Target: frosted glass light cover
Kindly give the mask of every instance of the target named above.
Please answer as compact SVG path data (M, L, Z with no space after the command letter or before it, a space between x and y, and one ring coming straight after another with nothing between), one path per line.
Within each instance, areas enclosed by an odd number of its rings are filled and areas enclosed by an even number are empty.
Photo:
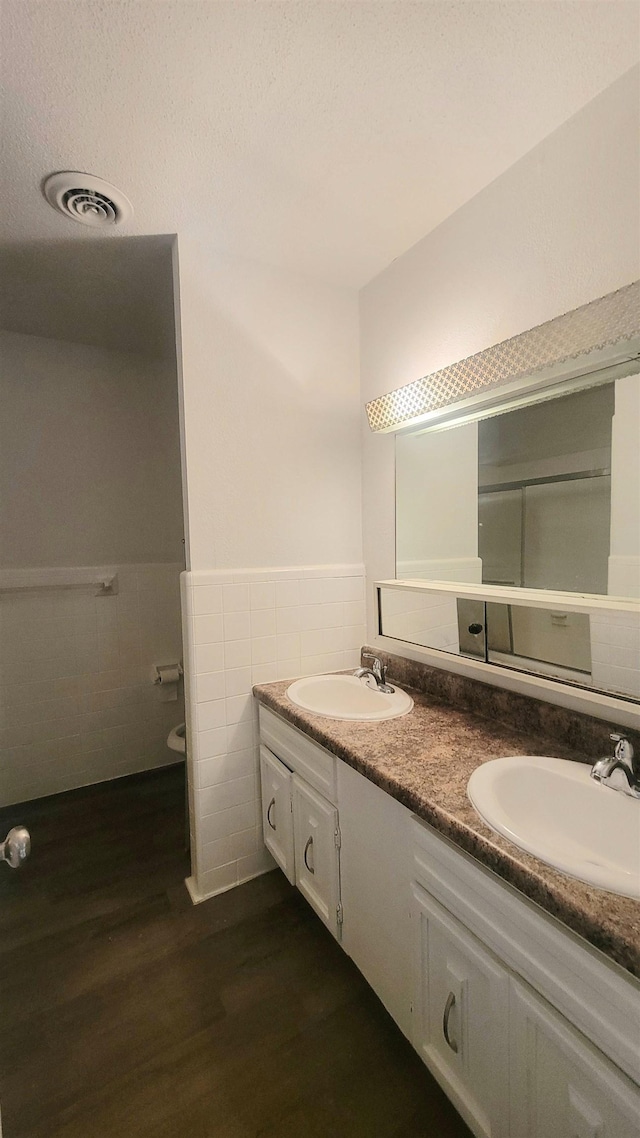
M377 398L365 405L371 431L377 432L393 430L414 419L522 378L532 376L572 360L640 336L640 280L471 356Z

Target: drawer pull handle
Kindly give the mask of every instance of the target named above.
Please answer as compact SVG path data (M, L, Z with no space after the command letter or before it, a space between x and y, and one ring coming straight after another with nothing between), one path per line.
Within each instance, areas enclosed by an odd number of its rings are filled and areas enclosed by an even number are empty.
M312 875L315 874L315 870L313 866L309 864L308 857L307 858L308 852L313 845L313 838L314 837L310 836L307 841L304 849L303 856L304 863L307 869Z
M443 1033L446 1043L453 1052L457 1054L458 1050L458 1045L456 1041L451 1039L449 1032L449 1020L451 1012L455 1004L455 994L450 991L444 1009L442 1025Z
M271 811L274 806L276 801L275 796L271 800L267 809L266 815L267 821L272 830L276 832L276 827L275 823L271 819Z

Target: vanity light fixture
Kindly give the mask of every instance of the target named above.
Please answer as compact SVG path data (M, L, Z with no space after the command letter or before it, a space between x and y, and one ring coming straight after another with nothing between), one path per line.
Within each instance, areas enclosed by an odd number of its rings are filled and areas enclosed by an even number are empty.
M440 430L520 406L524 406L628 374L637 369L640 356L640 280L371 401L365 407L372 432L387 433L424 425L427 430Z

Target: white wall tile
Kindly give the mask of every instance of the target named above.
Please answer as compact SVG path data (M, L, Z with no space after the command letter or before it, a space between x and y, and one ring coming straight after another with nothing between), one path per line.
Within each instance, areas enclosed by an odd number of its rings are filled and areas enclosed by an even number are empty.
M322 605L322 619L324 628L342 628L345 623L345 607L343 603L327 603Z
M250 629L250 633L253 638L258 638L276 635L276 608L255 610L251 614Z
M267 872L275 868L275 863L265 846L263 846L254 853L250 855L239 859L237 864L238 884L251 879L254 877Z
M280 680L297 678L300 674L300 658L299 654L295 657L290 659L278 660L276 667L276 679Z
M208 644L195 646L195 656L196 674L209 673L223 670L225 666L225 647L223 643L218 644Z
M300 605L310 605L319 604L324 601L325 583L323 579L317 579L313 578L300 581Z
M224 663L225 669L232 670L241 668L250 665L252 656L251 643L250 639L227 642L224 647Z
M242 722L246 722L252 718L253 702L253 698L250 693L229 698L225 701L226 713L226 721L227 725L231 725Z
M244 722L230 725L226 729L226 748L228 753L245 750L253 745L254 741L253 724Z
M249 602L251 610L272 609L275 607L275 597L276 585L271 582L261 582L255 581L250 583L249 588Z
M220 783L255 774L257 767L256 757L251 748L231 754L227 753L200 760L197 765L197 784L200 789L216 785Z
M252 664L261 664L268 663L276 660L276 638L274 634L273 636L260 637L256 638L251 641L251 660Z
M199 733L222 727L226 725L225 707L225 701L223 698L198 704L196 718Z
M230 807L247 803L254 803L256 789L254 776L246 776L239 778L222 782L198 791L197 800L197 809L200 817L205 817L211 814L217 813Z
M346 601L344 607L344 623L348 625L364 624L364 601Z
M225 674L224 670L212 673L205 673L196 677L196 698L199 703L211 700L223 699L226 693Z
M274 866L262 844L259 801L259 763L256 707L251 692L252 684L359 666L359 650L364 641L363 576L362 566L309 566L259 570L236 570L182 575L188 667L193 673L194 714L201 729L196 731L191 748L193 772L193 864L200 895L227 887L235 866L236 880L243 880ZM219 617L222 608L221 643L192 643L198 618ZM221 625L200 621L199 635L210 634ZM223 690L225 726L203 727L220 721Z
M199 818L199 833L205 847L209 843L256 826L256 805L253 801L222 809L218 812Z
M218 614L209 614L205 615L197 615L194 619L194 641L196 645L202 644L221 643L225 638L225 634L223 624L223 617Z
M199 875L197 880L198 890L203 898L226 890L237 884L238 880L237 866L238 862L234 860L228 864L204 871Z
M276 632L278 635L300 631L300 608L297 606L276 609Z
M316 605L308 605L300 606L299 612L300 616L300 631L306 631L316 630L323 628L323 617L322 606L318 604Z
M249 610L249 588L248 584L227 584L223 586L223 612L225 613Z
M252 666L252 684L266 683L274 681L278 678L278 670L276 661L272 661L266 664L261 664Z
M226 680L226 693L227 697L231 697L250 693L252 685L251 674L251 667L228 669L225 674Z
M275 586L276 592L276 608L290 608L300 606L300 586L298 580L286 580L277 582Z
M301 652L301 634L297 631L279 635L276 638L276 660L286 659L290 660L300 656Z
M218 614L222 612L222 585L200 585L194 589L193 605L195 614Z
M227 733L225 725L211 730L198 731L197 744L197 753L199 760L215 757L227 753Z
M224 640L225 642L249 639L252 634L250 615L248 611L233 611L224 614Z
M301 655L304 657L320 654L324 651L324 629L313 630L300 633Z
M109 597L95 597L90 591L17 594L4 594L0 603L0 617L3 627L3 649L0 670L0 744L5 748L0 756L0 804L9 804L177 761L176 755L165 746L168 731L185 718L181 686L178 700L165 704L153 682L155 665L181 661L182 645L179 593L180 564L110 566L109 574L118 573L119 594ZM221 670L221 658L217 668L205 667L203 671Z

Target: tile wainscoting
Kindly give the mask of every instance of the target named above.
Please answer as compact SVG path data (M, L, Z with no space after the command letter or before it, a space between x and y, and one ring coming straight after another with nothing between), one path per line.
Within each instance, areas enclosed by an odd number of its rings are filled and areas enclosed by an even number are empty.
M180 661L182 652L179 579L183 566L180 562L83 568L82 578L118 576L118 595L96 596L91 588L76 590L51 587L63 577L77 578L78 569L38 571L38 578L53 582L42 589L32 589L34 570L0 572L0 586L12 589L0 595L1 652L0 665L0 804L8 805L176 762L178 756L166 747L167 732L185 718L181 690L177 701L165 702L153 682L155 665Z
M365 638L364 567L360 564L308 566L253 570L183 572L181 579L182 593L192 859L192 876L187 883L194 902L221 892L272 868L274 863L263 846L259 797L257 716L251 691L254 683L359 667L361 646Z

